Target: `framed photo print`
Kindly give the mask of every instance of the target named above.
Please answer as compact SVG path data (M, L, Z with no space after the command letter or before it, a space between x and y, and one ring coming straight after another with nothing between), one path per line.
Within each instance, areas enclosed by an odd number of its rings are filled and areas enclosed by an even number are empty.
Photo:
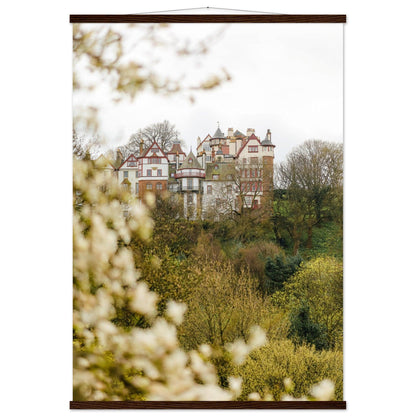
M70 15L73 32L73 390L72 409L163 408L263 408L346 409L343 393L343 40L344 15L211 14L142 14L134 15Z

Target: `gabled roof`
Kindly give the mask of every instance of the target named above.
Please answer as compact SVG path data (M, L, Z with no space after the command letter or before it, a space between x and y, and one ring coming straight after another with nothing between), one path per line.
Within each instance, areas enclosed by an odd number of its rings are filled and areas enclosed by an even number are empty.
M205 142L210 139L212 138L210 134L208 134L201 142L197 147L197 152L198 150L204 143Z
M172 146L172 148L165 154L174 154L176 155L177 153L182 154L186 156L186 153L182 150L181 145L179 141L175 141Z
M148 154L153 147L153 145L156 145L158 149L159 149L163 156L161 156L167 159L166 155L155 140L154 140L150 146L145 150L143 154L138 157L140 158L151 157L151 154L149 157Z
M233 134L234 137L240 136L244 137L245 135L241 132L239 130L235 130Z
M94 161L101 164L101 160L103 162L103 166L105 164L110 165L111 168L115 169L115 166L111 163L109 159L102 154L100 154L100 156Z
M195 156L191 150L190 153L186 157L179 170L186 169L202 169L201 165L200 164ZM193 160L192 161L192 162L189 161Z
M261 143L257 136L254 135L254 133L249 137L248 137L246 141L245 141L243 145L239 150L236 155L236 157L238 157L242 151L250 141L255 140L261 145Z
M128 161L132 161L129 159L134 158L135 163L136 161L137 163L138 159L132 152L123 162L119 167L119 169L123 167L123 165Z

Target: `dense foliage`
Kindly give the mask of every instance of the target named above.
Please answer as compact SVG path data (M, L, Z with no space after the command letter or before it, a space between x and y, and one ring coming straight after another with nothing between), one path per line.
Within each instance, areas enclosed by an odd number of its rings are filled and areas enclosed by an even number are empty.
M340 283L342 268L336 259L320 259L296 265L298 260L288 257L283 261L279 254L274 259L275 268L291 275L293 266L297 269L271 297L259 286L260 264L270 262L270 256L261 256L256 268L241 261L245 249L253 250L254 242L246 244L236 241L236 249L230 249L231 226L187 222L177 215L169 199L157 200L149 213L96 164L90 161L76 161L74 175L74 400L291 400L295 398L328 400L334 397L342 399L342 330L342 293ZM311 322L325 326L327 344L318 352L309 340L298 336L293 343L288 339L294 332L292 313L299 297L308 302ZM280 252L281 248L272 249L270 240L264 246L268 254ZM154 232L165 229L167 238L163 243ZM159 214L169 207L170 216ZM268 339L267 346L255 353ZM322 382L312 389L312 384Z

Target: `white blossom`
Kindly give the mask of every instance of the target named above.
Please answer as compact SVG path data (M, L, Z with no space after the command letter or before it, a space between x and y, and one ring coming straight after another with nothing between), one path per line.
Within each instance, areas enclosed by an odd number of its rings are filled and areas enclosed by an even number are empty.
M240 365L244 363L246 356L250 353L250 349L248 345L242 339L238 339L232 343L227 344L226 349L231 353L232 357L233 360L236 365Z
M325 379L319 383L315 385L311 388L311 394L316 400L325 401L331 400L333 398L335 390L335 386L333 382L331 380Z
M249 345L251 349L255 349L260 347L266 344L267 340L266 334L265 333L263 329L262 330L259 326L255 326L251 328L250 332L250 336L248 342Z
M261 399L260 394L256 392L253 392L248 395L248 400L255 401L260 401Z
M187 308L186 304L182 303L178 303L174 301L170 300L167 304L166 314L168 318L169 318L177 325L178 325L182 324L185 312L186 312Z
M140 282L135 289L130 304L133 310L142 314L146 316L151 317L155 316L157 312L156 307L157 302L158 298L157 294L148 290L148 285L144 282Z
M228 381L229 383L229 388L233 393L236 396L234 397L238 397L241 394L242 378L240 377L229 377Z

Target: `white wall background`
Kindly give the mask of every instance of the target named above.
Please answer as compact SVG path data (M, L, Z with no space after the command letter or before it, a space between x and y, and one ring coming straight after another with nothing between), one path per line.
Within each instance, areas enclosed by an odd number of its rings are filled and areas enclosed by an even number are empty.
M117 3L109 0L71 1L61 2L40 0L8 2L2 9L3 19L0 27L2 43L1 90L2 116L2 202L1 207L2 299L0 303L2 320L1 341L3 410L6 415L28 414L55 415L69 414L68 403L71 398L72 369L71 352L71 28L68 22L70 13L126 13L200 6L193 0L139 2L128 0ZM349 19L345 29L345 140L346 179L345 252L345 398L348 402L347 414L355 415L382 414L409 414L414 393L415 358L413 341L415 277L413 261L416 231L413 202L415 134L414 122L416 93L414 43L415 35L414 18L409 1L399 0L393 3L373 1L344 0L248 1L227 0L216 3L221 6L289 13L346 13ZM304 411L281 411L281 414L304 415ZM99 414L98 411L77 411L77 414ZM203 411L204 414L227 414L223 411ZM339 411L325 411L326 415L340 415ZM152 415L162 415L165 411L152 411Z

